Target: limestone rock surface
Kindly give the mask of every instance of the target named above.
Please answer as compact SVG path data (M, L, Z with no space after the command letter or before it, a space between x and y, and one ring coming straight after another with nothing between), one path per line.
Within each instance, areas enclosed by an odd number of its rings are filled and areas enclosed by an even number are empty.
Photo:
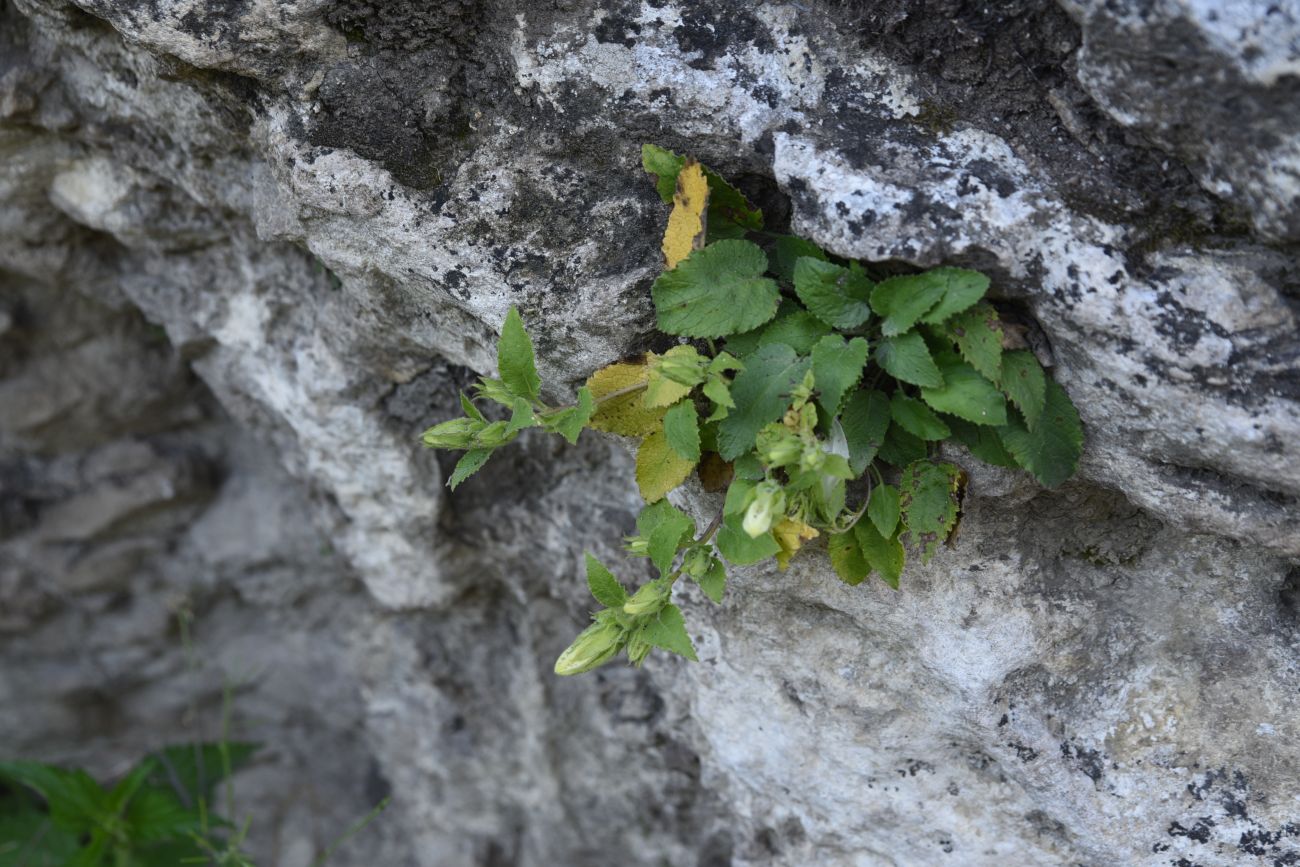
M218 732L223 693L230 693L238 732L267 746L237 786L260 863L303 867L383 796L394 806L336 854L338 864L443 865L1281 865L1300 863L1300 15L1296 3L884 0L725 4L680 0L156 0L0 0L0 739L4 752L119 772L148 748ZM650 297L665 210L638 165L642 141L693 153L751 194L770 218L846 257L979 268L1080 410L1088 440L1079 476L1054 492L953 451L973 475L959 540L928 565L911 564L902 589L842 586L816 551L788 570L736 569L721 608L687 592L683 603L702 661L664 659L560 681L550 665L587 616L582 551L616 562L640 505L624 445L586 432L577 448L529 436L452 494L447 459L418 449L417 432L457 411L457 392L494 367L494 335L513 304L529 323L551 399L566 400L592 369L653 345ZM717 503L691 491L682 501L706 521Z

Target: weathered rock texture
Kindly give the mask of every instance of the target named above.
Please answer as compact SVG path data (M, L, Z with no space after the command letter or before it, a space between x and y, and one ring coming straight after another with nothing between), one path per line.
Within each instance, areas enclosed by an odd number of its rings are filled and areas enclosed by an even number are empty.
M87 763L107 775L159 743L215 733L223 684L233 681L237 731L269 745L239 786L263 863L296 867L390 790L396 806L341 853L339 863L399 865L1282 865L1300 863L1300 271L1300 10L1294 2L946 0L722 5L691 0L291 0L0 0L0 743L6 753ZM558 399L596 367L647 345L662 207L637 165L643 140L692 152L738 182L782 222L845 256L975 266L991 274L1006 315L1019 315L1080 409L1089 440L1079 479L1049 494L1015 473L976 469L960 541L927 567L911 566L902 591L842 587L816 555L787 572L740 570L721 609L686 599L702 662L667 660L558 682L549 664L584 620L583 548L613 559L638 507L623 447L587 433L577 449L529 438L453 495L441 485L446 465L414 446L419 429L454 412L456 390L492 366L492 336L512 303L523 311ZM179 612L193 616L188 653L177 627Z

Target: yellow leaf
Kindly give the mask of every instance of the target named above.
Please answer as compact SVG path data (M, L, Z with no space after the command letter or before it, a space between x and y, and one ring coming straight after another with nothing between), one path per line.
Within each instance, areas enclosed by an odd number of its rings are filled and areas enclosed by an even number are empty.
M648 503L656 502L685 481L695 466L695 462L682 458L669 446L665 432L661 426L642 441L637 453L635 475L641 494Z
M666 268L670 270L687 257L691 252L704 246L707 220L706 212L709 195L709 188L702 167L688 156L678 176L673 209L669 218L662 245Z
M617 362L595 372L586 383L598 405L588 425L593 429L626 436L645 436L663 425L662 420L666 407L648 408L642 400L650 369L648 364L655 356L649 353L637 362ZM602 401L605 396L624 390L628 392Z
M786 517L773 528L774 536L781 550L775 554L779 570L784 571L788 566L790 560L802 546L804 542L819 536L819 532L814 528L802 522Z

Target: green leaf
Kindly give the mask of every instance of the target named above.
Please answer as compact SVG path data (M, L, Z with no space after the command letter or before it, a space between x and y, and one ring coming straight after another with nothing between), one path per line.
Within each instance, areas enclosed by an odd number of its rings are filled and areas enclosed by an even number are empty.
M860 476L876 456L883 442L891 420L890 400L886 395L876 390L859 390L852 395L845 405L841 418L841 423L848 443L850 467L855 477Z
M878 453L879 459L893 466L902 468L915 461L925 457L927 453L926 442L911 434L896 423L891 423Z
M454 491L459 485L476 472L486 463L492 454L493 449L486 448L468 450L458 461L448 482L449 488Z
M538 423L529 401L523 398L516 398L512 405L512 414L505 430L505 436L510 436L526 428L531 427Z
M761 248L751 242L738 240L722 240L693 252L675 268L660 275L652 286L652 295L657 311L660 330L670 334L712 338L750 330L769 320L776 314L780 293L774 280L761 276L767 267L767 260Z
M871 573L871 567L864 555L853 531L831 535L828 542L828 554L835 573L843 582L851 586L857 586Z
M724 596L727 577L725 567L721 560L714 558L706 574L697 581L701 589L715 604L721 604Z
M727 561L736 566L752 565L772 557L781 550L771 530L754 539L742 530L743 514L725 516L715 540L718 550Z
M26 787L38 793L47 803L51 819L57 827L78 834L88 832L106 817L109 795L85 770L75 769L69 770L27 761L0 762L0 780Z
M791 347L781 344L770 344L759 349L745 360L745 369L738 374L731 387L731 394L737 405L719 425L718 440L718 451L724 459L733 460L753 448L758 430L781 417L789 405L791 392L801 381L810 364L808 359L798 357Z
M758 345L783 344L791 347L800 355L807 355L816 343L831 332L831 328L807 311L796 309L780 314L772 322L763 328L758 340Z
M625 589L613 574L590 553L585 553L585 560L587 581L590 591L595 599L607 608L620 609L627 600L628 596Z
M1001 375L1002 331L996 310L987 304L980 304L954 317L948 325L949 332L956 341L961 356L987 379L994 383L998 382Z
M637 519L637 532L648 540L648 555L660 572L667 574L680 547L690 542L695 530L694 520L664 499L643 509Z
M682 484L695 466L695 462L681 457L669 446L665 432L662 427L642 440L636 455L635 474L639 489L646 502L653 503L661 499L670 491Z
M1000 384L1005 393L1021 412L1030 431L1035 430L1046 403L1046 376L1036 357L1027 349L1003 353Z
M794 286L797 295L811 313L829 325L841 329L851 329L860 326L870 318L871 308L868 300L873 286L857 262L846 268L817 258L803 257L797 261L794 272Z
M941 541L945 540L957 522L964 474L959 467L948 463L935 463L928 460L917 460L905 469L900 482L901 518L908 537L908 543L922 551L923 561L928 561Z
M869 353L869 345L863 337L856 337L849 341L838 335L828 335L820 340L812 349L812 368L818 393L818 402L830 418L837 415L845 393L856 386L861 378Z
M153 787L173 790L184 804L196 805L200 799L211 802L217 785L226 778L226 764L228 760L231 774L248 764L260 748L260 744L254 742L232 741L226 743L224 759L222 745L213 743L170 746L147 757L155 763L147 784Z
M677 176L684 162L684 158L669 150L648 143L642 145L642 163L645 171L656 176L656 189L664 203L671 204L674 198Z
M153 788L143 788L130 799L123 816L132 845L145 845L185 837L201 828L198 813L186 809L171 792Z
M715 422L726 417L735 404L730 392L730 381L724 375L728 372L743 369L743 365L727 352L721 352L709 363L705 382L702 388L703 395L714 403L714 411L706 421Z
M680 402L668 410L664 418L664 428L669 446L680 457L695 463L700 460L701 450L699 420L696 408L692 400L688 399Z
M687 632L683 615L675 604L668 603L651 619L643 626L640 635L643 640L654 646L682 656L692 661L698 661L695 650Z
M951 436L951 430L932 410L920 401L909 397L898 391L891 397L891 412L893 420L910 433L924 440L936 441L945 439Z
M898 523L900 515L900 493L894 486L886 484L876 486L872 493L868 505L867 516L883 537L888 538L893 535Z
M6 798L0 800L0 867L65 867L75 856L80 847L77 833L53 826L49 816L26 799Z
M1065 481L1075 472L1082 451L1083 431L1077 411L1064 389L1052 379L1046 381L1045 408L1036 428L1032 431L1017 417L1013 416L999 431L1003 443L1019 465L1028 471L1045 487L1053 488Z
M784 283L790 284L794 282L797 263L800 258L810 258L823 261L827 259L825 252L811 241L796 236L785 235L777 237L771 252L771 270Z
M957 439L977 458L991 465L1014 468L1019 466L1004 446L996 428L976 424L954 417L948 417L947 421Z
M709 208L710 224L715 222L715 217L736 225L739 229L758 230L763 228L763 219L761 210L754 207L743 194L715 172L707 167L702 166L709 188ZM676 180L685 158L669 150L645 143L642 148L642 162L645 170L656 176L656 189L664 203L672 203L676 187Z
M972 306L983 297L989 286L989 279L981 273L966 269L944 267L932 269L924 275L943 286L944 295L937 305L922 318L922 322L935 325L942 324L947 318Z
M544 421L547 429L558 433L571 444L576 444L582 429L590 422L595 410L595 403L593 394L590 388L583 386L578 391L578 399L575 406L563 409L556 413L547 417Z
M961 362L948 362L943 369L944 386L937 388L921 388L922 399L933 409L950 414L977 424L999 426L1007 423L1006 405L1004 397L998 389L968 364Z
M926 273L892 277L878 283L871 291L870 304L875 313L883 319L881 326L882 334L887 337L899 335L907 331L945 295L945 284Z
M501 331L498 347L498 368L501 381L513 395L532 402L538 399L540 387L540 379L537 373L532 342L524 327L517 309L512 306L509 310Z
M897 535L889 537L882 536L872 523L860 521L854 526L854 533L861 548L864 557L873 570L881 575L882 580L894 589L898 589L906 557L903 546Z
M923 338L914 332L895 337L882 339L876 347L876 361L889 375L900 381L919 386L935 388L943 385L943 377L935 363Z
M467 417L485 425L489 422L484 415L480 412L470 399L461 391L459 398L462 409Z

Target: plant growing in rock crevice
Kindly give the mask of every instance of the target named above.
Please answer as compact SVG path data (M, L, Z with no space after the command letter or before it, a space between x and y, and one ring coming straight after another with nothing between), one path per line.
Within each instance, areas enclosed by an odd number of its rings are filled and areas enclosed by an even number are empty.
M464 417L441 423L422 434L426 446L466 450L448 482L453 489L526 428L539 427L575 442L583 427L639 439L635 479L647 504L626 547L630 555L648 557L660 575L630 594L609 569L588 554L586 580L601 610L554 665L558 675L584 673L625 652L638 665L654 646L695 659L681 610L670 601L674 584L685 575L717 603L726 589L726 563L744 567L773 557L782 570L809 540L825 535L831 564L842 581L856 586L873 573L897 589L909 548L926 562L956 530L967 477L959 466L935 459L937 444L953 438L990 465L1023 468L1052 488L1073 474L1083 445L1079 416L1066 393L1001 323L996 309L984 299L990 281L976 271L946 267L900 276L879 276L870 265L833 256L806 239L763 231L763 216L738 189L690 158L646 144L642 160L664 202L673 204L662 245L666 267L651 289L661 332L685 339L665 352L618 362L593 373L570 407L542 404L533 348L516 309L509 310L498 344L499 378L482 378L476 396L506 406L509 418L491 421L463 394ZM664 497L694 473L707 491L726 491L723 507L704 531Z

